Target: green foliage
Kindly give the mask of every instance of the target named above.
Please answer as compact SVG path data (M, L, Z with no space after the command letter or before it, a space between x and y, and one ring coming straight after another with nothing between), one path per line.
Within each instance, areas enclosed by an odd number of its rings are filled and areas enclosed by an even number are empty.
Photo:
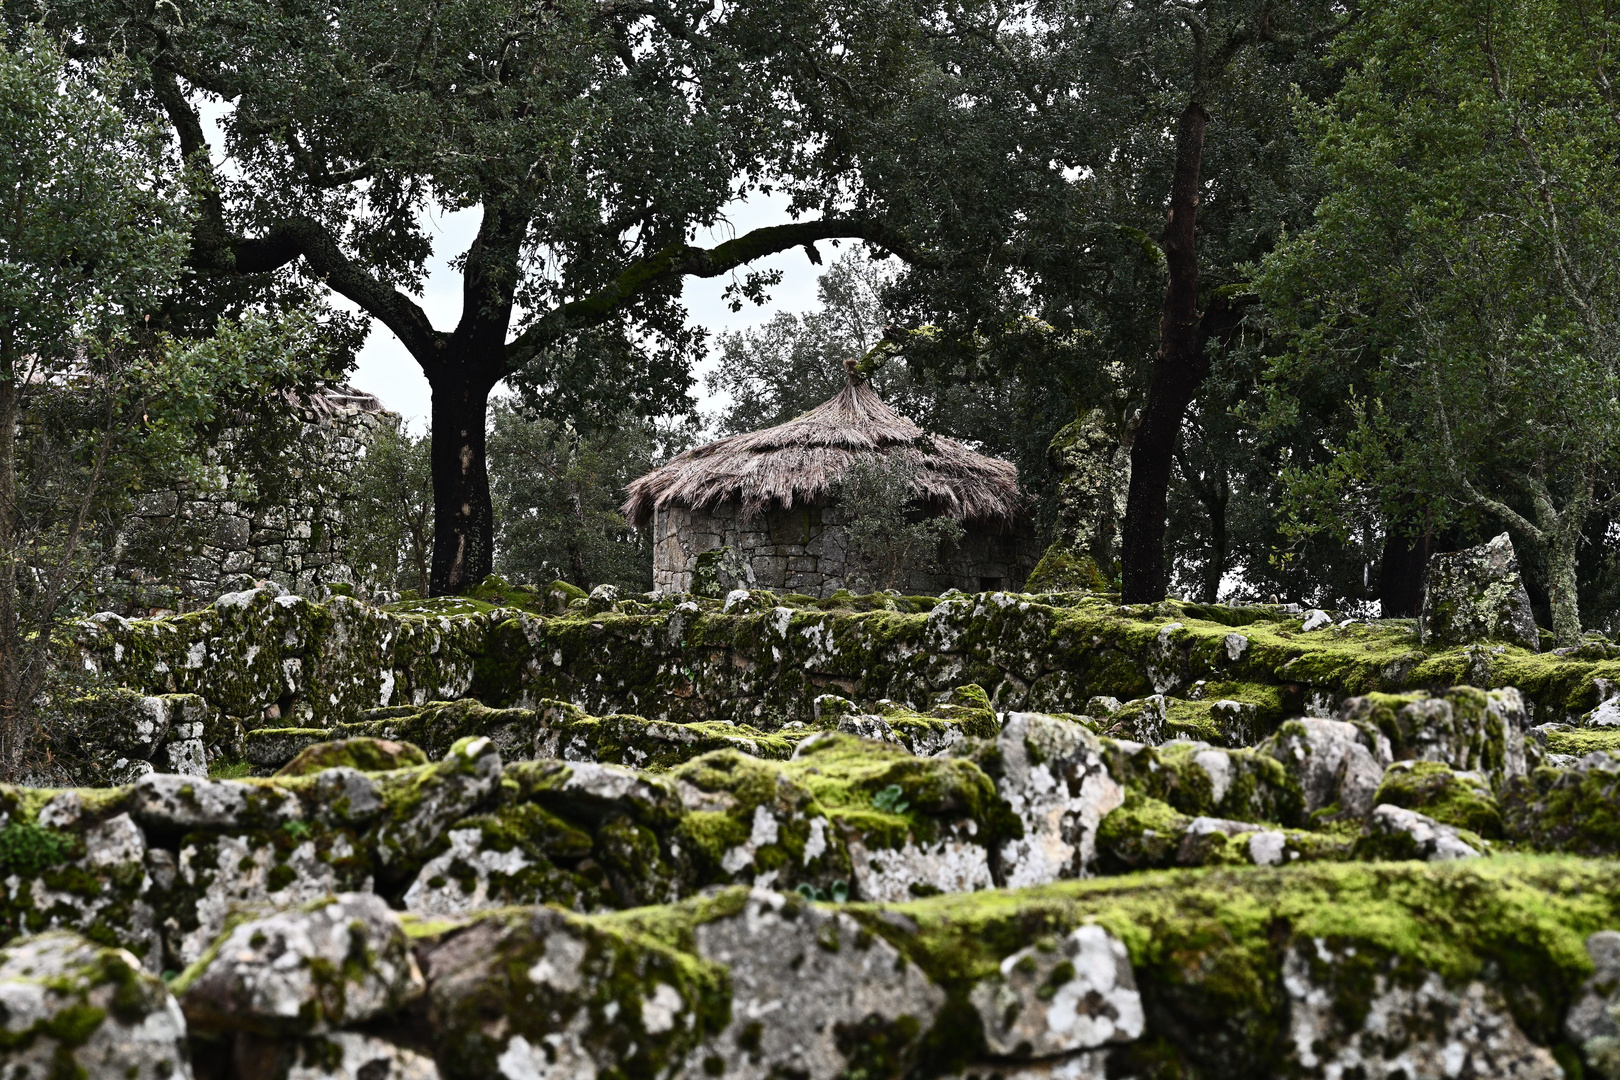
M376 427L365 448L365 459L352 477L348 507L349 545L347 560L358 575L382 588L427 595L434 523L430 438L413 434L401 424L385 422Z
M824 902L829 901L842 904L848 902L849 892L849 884L845 881L840 880L832 882L828 889L823 890L807 882L801 883L795 888L795 892L809 902Z
M31 712L46 684L54 626L64 614L81 613L93 594L86 588L122 541L123 518L140 492L195 480L202 438L247 404L259 407L268 393L308 386L326 359L317 322L307 314L270 315L248 310L216 322L202 338L180 339L162 330L163 313L179 291L197 199L157 127L143 121L132 106L128 70L120 64L68 64L36 27L0 43L0 213L7 225L0 267L0 691L8 721L0 731L0 770L16 775L31 754Z
M963 526L944 516L930 516L918 505L917 486L906 466L895 458L884 457L855 462L837 484L837 500L848 521L847 534L855 551L877 577L870 587L864 582L857 587L893 588L903 581L908 568L931 566L938 562L942 545L960 540Z
M1615 163L1620 124L1611 107L1602 47L1618 30L1611 17L1559 0L1386 2L1374 5L1335 49L1350 71L1332 102L1300 111L1330 189L1312 226L1267 257L1255 282L1285 347L1272 361L1269 424L1285 428L1327 401L1332 456L1292 462L1285 474L1295 532L1353 532L1357 514L1416 521L1420 529L1504 523L1542 564L1559 645L1577 643L1575 547L1620 443L1613 403L1620 385L1620 204Z
M632 416L622 418L616 429L584 434L569 424L527 415L508 401L494 405L489 449L490 475L497 520L497 570L511 579L541 582L559 578L587 591L598 584L612 584L630 592L645 592L653 586L650 536L629 527L620 510L629 482L652 469L670 434Z
M44 871L67 860L76 854L79 842L75 837L33 823L13 822L0 829L0 868L25 880L36 877Z
M143 314L153 310L180 273L185 254L189 207L158 128L130 122L118 105L123 72L111 67L90 71L88 79L70 72L45 35L35 29L0 47L0 212L8 226L0 269L0 379L24 381L74 362L82 340L109 341L132 330Z
M872 803L877 809L886 813L903 814L909 807L909 801L903 797L903 790L898 784L891 784L873 794Z

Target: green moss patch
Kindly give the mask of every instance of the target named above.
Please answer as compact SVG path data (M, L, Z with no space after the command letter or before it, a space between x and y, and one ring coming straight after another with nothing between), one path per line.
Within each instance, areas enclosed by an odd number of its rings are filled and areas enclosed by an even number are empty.
M1620 755L1620 728L1573 728L1551 730L1546 733L1546 748L1548 752L1582 757L1597 750Z
M1473 832L1482 837L1497 839L1502 837L1502 820L1499 806L1485 781L1476 774L1458 774L1445 764L1425 761L1397 762L1386 772L1374 799L1375 804L1386 803L1420 812L1440 822Z
M428 764L428 759L421 749L410 743L361 737L320 743L306 747L275 775L292 777L310 775L327 769L344 766L363 771L384 771Z
M1496 857L1439 864L1315 863L1284 868L1209 868L1070 882L1021 891L952 895L890 907L851 905L848 910L872 931L894 942L959 1000L973 983L994 973L1001 959L1044 935L1061 935L1087 921L1102 925L1126 943L1147 1010L1173 1007L1180 1021L1165 1028L1165 1052L1182 1074L1269 1075L1278 1046L1260 1034L1286 1030L1286 1006L1279 982L1283 950L1318 939L1437 972L1453 984L1479 978L1502 989L1516 1018L1533 1040L1557 1042L1562 1009L1592 969L1583 944L1590 932L1620 924L1620 864L1564 858ZM939 1068L968 1048L942 1032L935 1044Z

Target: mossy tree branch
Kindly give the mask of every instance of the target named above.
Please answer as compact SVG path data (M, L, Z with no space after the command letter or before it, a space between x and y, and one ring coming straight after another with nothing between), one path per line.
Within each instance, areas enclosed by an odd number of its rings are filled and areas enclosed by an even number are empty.
M929 258L881 222L858 218L835 218L759 228L709 249L676 243L630 265L607 285L588 296L561 305L539 318L506 350L512 371L574 332L606 323L652 289L673 284L686 276L714 278L769 255L830 239L858 239L871 243L915 265L928 265Z

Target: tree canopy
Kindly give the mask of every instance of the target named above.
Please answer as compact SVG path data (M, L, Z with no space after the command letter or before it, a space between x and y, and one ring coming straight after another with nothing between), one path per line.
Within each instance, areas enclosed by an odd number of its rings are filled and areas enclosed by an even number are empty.
M1338 436L1332 458L1293 464L1290 479L1309 526L1349 529L1348 517L1370 513L1432 531L1486 520L1506 527L1544 569L1554 631L1560 645L1574 645L1581 634L1575 555L1588 515L1600 510L1620 442L1620 320L1620 206L1616 194L1620 123L1605 67L1618 24L1582 3L1448 1L1380 4L1337 46L1351 70L1335 99L1303 114L1329 187L1312 225L1270 256L1256 283L1285 348L1271 363L1273 422L1289 423L1304 396L1340 395Z

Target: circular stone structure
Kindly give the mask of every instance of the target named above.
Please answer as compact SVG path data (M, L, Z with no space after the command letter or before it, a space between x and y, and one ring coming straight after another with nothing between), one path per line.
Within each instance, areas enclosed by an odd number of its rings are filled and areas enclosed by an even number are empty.
M951 518L963 527L960 539L942 544L937 558L906 567L895 584L907 593L936 594L953 587L969 592L1021 588L1038 555L1012 464L974 452L958 441L928 433L884 404L848 363L849 383L832 398L782 425L718 440L684 453L631 484L624 511L632 526L651 528L654 542L654 589L664 593L693 591L703 554L723 551L701 563L717 570L720 586L757 587L821 597L882 577L848 537L849 518L837 497L840 481L858 461L898 463L911 482L917 513Z

